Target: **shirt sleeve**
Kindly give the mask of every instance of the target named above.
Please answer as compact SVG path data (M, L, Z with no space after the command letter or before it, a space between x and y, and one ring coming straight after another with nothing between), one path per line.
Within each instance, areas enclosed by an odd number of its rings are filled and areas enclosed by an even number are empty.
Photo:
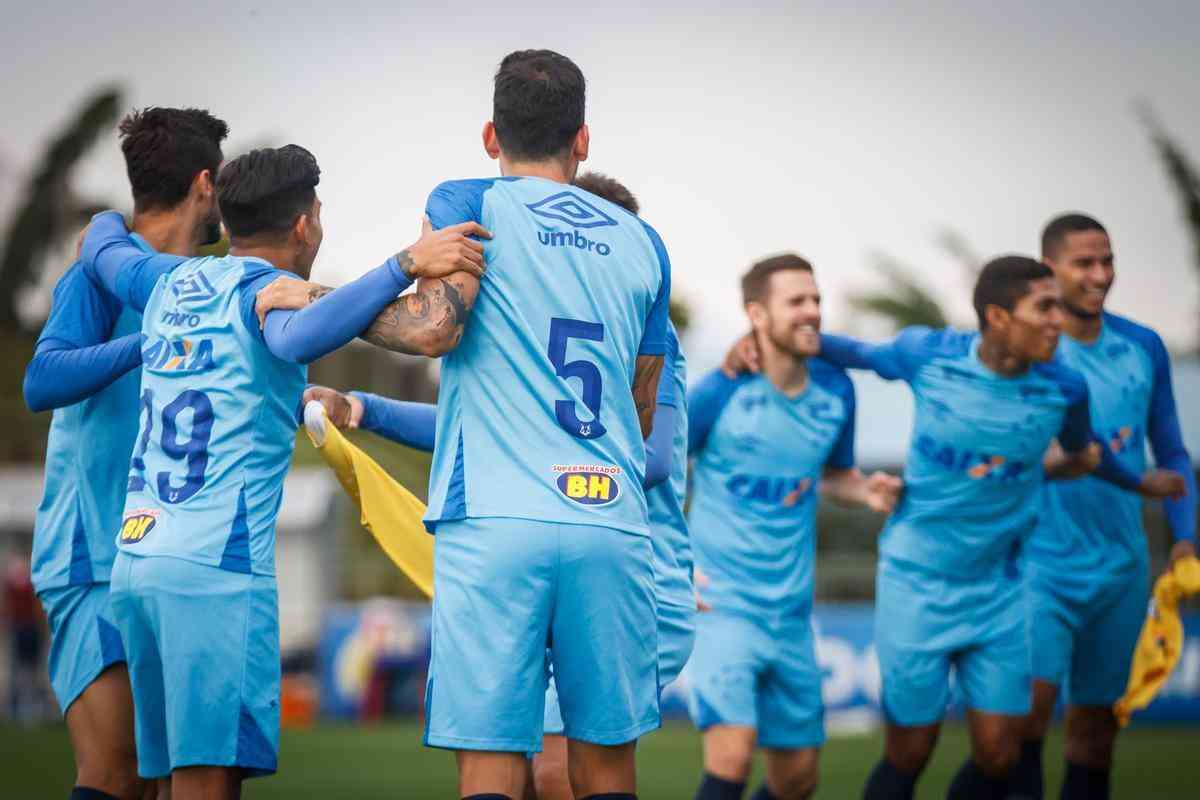
M276 310L268 313L263 330L264 341L274 355L286 361L307 364L341 347L364 332L383 309L411 284L394 255L383 264L355 280L329 293L300 310ZM263 283L265 277L258 277L248 283L242 297L242 313L244 324L258 326L250 305L250 318L247 318L245 294L251 294L251 289Z
M96 215L90 224L81 249L80 259L89 278L118 298L122 303L143 312L158 279L188 259L183 257L159 253L148 253L134 244L130 238L120 214L114 211L107 211Z
M659 288L646 319L642 337L637 355L664 355L667 351L667 331L669 323L669 308L671 285L671 264L664 244L656 231L648 225L642 223L656 253L661 278Z
M102 343L108 340L120 312L120 305L89 279L81 263L77 262L61 278L53 292L51 309L38 340L39 345L45 341L53 340L67 346L78 348Z
M482 222L483 195L494 181L487 179L447 181L434 188L427 201L425 212L435 230L469 221Z
M829 334L821 334L821 358L843 369L865 369L873 371L886 380L911 380L920 364L927 358L929 347L927 341L933 333L929 328L916 326L905 329L891 341L875 344L848 337Z
M433 452L435 445L437 407L431 404L400 401L368 393L355 391L350 393L363 403L364 409L360 427L394 442L426 452Z
M39 342L33 358L27 368L23 386L25 401L30 410L36 412L67 406L81 401L101 390L129 371L141 365L141 333L133 333L114 340L84 347L71 347L57 339L43 339Z
M846 405L846 416L837 439L826 461L826 467L839 470L850 469L855 466L856 404L856 396L853 384L847 377L844 385L839 393L842 397Z
M1100 446L1101 460L1099 466L1092 472L1093 476L1129 491L1137 491L1141 482L1141 477L1124 466L1094 434L1091 427L1090 399L1086 383L1082 377L1078 375L1078 381L1072 381L1071 389L1073 396L1057 438L1064 451L1068 453L1077 453L1096 441Z
M646 467L643 482L643 489L649 489L655 487L670 477L674 467L674 440L676 424L679 412L673 401L669 403L659 403L655 411L651 435L646 441Z
M709 434L739 385L739 380L726 377L720 370L714 370L702 379L688 395L688 451L690 455L703 449L706 445Z
M1183 475L1186 482L1185 496L1178 500L1164 499L1164 510L1170 529L1177 540L1195 540L1196 534L1197 485L1189 454L1184 444L1174 395L1170 363L1166 350L1156 335L1150 350L1153 367L1153 385L1148 413L1148 440L1157 465L1161 468L1173 470Z

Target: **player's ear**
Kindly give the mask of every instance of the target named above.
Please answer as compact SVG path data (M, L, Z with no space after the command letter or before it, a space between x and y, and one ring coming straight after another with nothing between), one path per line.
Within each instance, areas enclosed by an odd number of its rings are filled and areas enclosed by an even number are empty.
M583 124L580 128L575 137L572 148L572 155L575 160L581 162L587 160L590 143L590 133L587 125Z
M745 310L753 328L757 330L765 326L767 321L765 307L760 303L756 301L751 301L745 304Z
M482 137L483 147L488 156L494 160L498 159L500 155L500 144L495 129L494 123L490 120L483 126Z
M215 178L211 170L205 169L197 173L194 177L189 190L191 194L195 197L206 201L210 200L215 192Z
M1008 330L1007 329L1011 320L1011 313L1007 310L998 305L992 304L988 304L985 309L985 316L988 328L1000 331Z

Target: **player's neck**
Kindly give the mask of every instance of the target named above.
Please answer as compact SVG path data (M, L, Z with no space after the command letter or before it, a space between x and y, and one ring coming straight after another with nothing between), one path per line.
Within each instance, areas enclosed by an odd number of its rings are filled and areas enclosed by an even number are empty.
M808 380L808 371L807 360L784 351L767 342L766 346L760 345L762 373L781 393L790 398L797 396L805 390Z
M1068 306L1064 315L1064 333L1074 340L1087 344L1092 344L1099 338L1103 327L1103 320L1101 315L1081 315L1073 312Z
M533 162L516 162L510 161L501 154L500 159L501 174L507 177L535 177L569 185L573 178L574 169L572 164L556 160Z
M177 209L170 211L148 211L134 214L132 222L132 231L140 236L155 251L190 257L194 255L199 245L196 225Z
M985 335L981 338L978 350L978 356L980 361L993 372L1004 377L1014 377L1027 371L1031 363L1014 355L999 343L993 342Z

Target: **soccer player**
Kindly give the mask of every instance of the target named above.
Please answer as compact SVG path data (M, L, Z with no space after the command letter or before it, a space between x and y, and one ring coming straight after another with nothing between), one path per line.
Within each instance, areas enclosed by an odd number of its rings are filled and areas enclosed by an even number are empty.
M1180 475L1160 470L1137 475L1095 444L1090 429L1088 388L1081 375L1053 359L1063 324L1062 297L1049 267L1025 256L1003 256L986 264L973 291L980 333L910 327L886 344L871 345L838 336L822 336L821 356L844 367L872 369L884 378L907 380L917 401L914 428L905 469L905 497L881 534L876 591L876 644L882 675L882 700L887 718L885 754L867 781L865 799L910 798L935 744L949 696L949 670L954 666L965 701L973 753L953 779L947 797L954 800L1002 798L1019 750L1019 727L1030 706L1029 645L1026 637L1024 592L1017 561L1021 540L1036 521L1045 452L1056 436L1063 452L1054 470L1069 474L1089 471L1128 490L1156 497L1182 494L1184 482Z
M881 473L865 477L854 464L855 399L853 386L843 371L819 359L820 297L811 264L800 256L786 254L759 261L742 278L742 292L762 366L761 373L731 378L716 370L704 378L689 397L689 449L695 456L693 495L689 519L697 565L711 580L703 595L712 610L699 616L690 670L692 719L703 732L705 776L696 794L697 800L733 800L742 797L757 746L766 749L767 779L755 798L806 799L816 789L818 750L824 739L821 673L816 662L811 621L818 485L830 496L889 513L899 494L900 479Z
M80 252L84 273L134 310L144 312L139 433L130 462L128 491L112 573L111 604L126 650L134 699L139 772L145 777L170 777L175 799L237 797L243 777L272 773L276 767L279 729L279 634L274 569L274 524L293 445L306 364L362 333L415 277L446 274L463 268L466 234L487 235L476 223L429 234L376 269L300 311L273 311L261 331L254 313L255 292L286 270L306 278L322 241L317 162L307 150L293 145L254 151L224 166L216 184L218 204L231 238L229 257L189 259L146 252L127 237L122 219L112 211L95 217Z
M652 434L646 445L646 470L644 479L653 547L656 614L658 625L658 681L660 690L677 678L693 648L695 604L692 582L692 554L683 510L687 479L686 365L673 325L668 326L668 359L660 384ZM362 392L340 393L324 387L309 387L304 398L321 400L334 423L344 428L362 428L408 446L427 451L434 449L436 407L429 404L402 402ZM568 777L567 742L555 684L552 676L547 690L541 751L533 759L533 779L540 800L570 800L574 797ZM574 186L637 214L640 206L632 193L621 182L591 171L575 178ZM292 302L303 308L311 285L292 280ZM278 281L270 291L283 291L286 281ZM284 299L281 294L274 306L279 308Z
M427 524L437 532L432 654L426 697L425 744L457 750L461 796L521 798L526 774L525 754L541 748L548 646L569 745L570 776L576 797L634 798L636 738L659 726L653 560L643 488L644 436L650 433L666 347L670 273L666 249L653 229L618 206L569 185L589 147L583 75L574 63L555 52L518 51L503 58L495 77L493 119L484 125L484 147L505 177L443 183L432 192L425 211L436 229L470 220L483 223L498 236L486 249L487 279L468 276L440 281L439 293L453 300L447 329L425 352L444 354Z
M1024 550L1029 602L1028 617L1033 663L1032 705L1013 788L1020 796L1043 797L1041 749L1061 687L1066 687L1066 766L1061 798L1108 798L1113 749L1118 725L1111 706L1124 693L1150 590L1149 560L1140 497L1087 477L1075 481L1048 481L1042 492L1042 516ZM1115 275L1112 246L1105 228L1092 217L1068 213L1049 222L1042 233L1042 260L1052 268L1063 296L1066 334L1059 340L1058 359L1081 373L1088 383L1093 427L1112 456L1134 472L1145 468L1147 441L1158 465L1181 473L1187 481L1186 497L1163 504L1175 541L1170 562L1195 553L1196 488L1190 459L1181 437L1166 349L1154 331L1103 309Z
M134 738L133 705L123 647L109 608L109 581L125 494L125 476L137 431L141 317L90 281L77 261L55 286L51 311L25 375L24 391L27 404L33 412L54 408L46 455L44 492L35 523L32 576L51 628L50 679L67 724L76 763L74 798L141 797ZM214 183L228 129L224 122L199 109L149 108L126 116L118 127L134 204L131 241L139 248L189 256L201 245L221 237Z

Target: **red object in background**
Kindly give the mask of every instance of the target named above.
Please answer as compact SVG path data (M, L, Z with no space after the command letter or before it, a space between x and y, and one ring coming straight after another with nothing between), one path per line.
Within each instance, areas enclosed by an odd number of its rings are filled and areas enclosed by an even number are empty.
M31 577L29 561L20 556L10 558L5 570L4 583L6 616L13 629L36 626L38 619L37 604Z

